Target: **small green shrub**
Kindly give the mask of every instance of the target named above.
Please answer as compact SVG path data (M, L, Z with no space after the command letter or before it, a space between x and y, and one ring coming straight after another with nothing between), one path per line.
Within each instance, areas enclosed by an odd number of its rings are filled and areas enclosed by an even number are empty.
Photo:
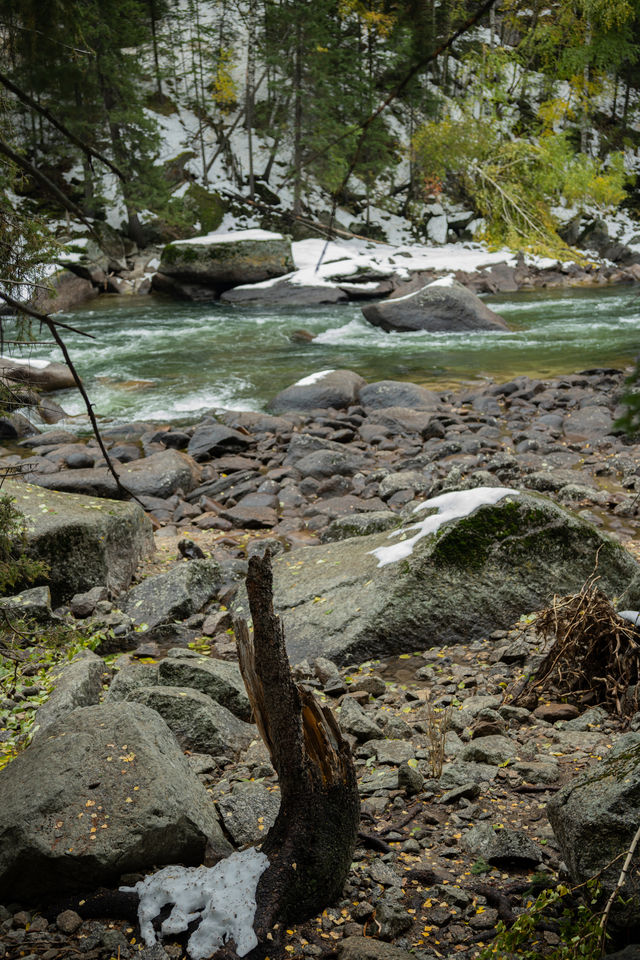
M0 497L0 596L27 583L31 583L47 574L48 568L46 563L27 557L26 550L25 517L14 507L14 499L5 495Z

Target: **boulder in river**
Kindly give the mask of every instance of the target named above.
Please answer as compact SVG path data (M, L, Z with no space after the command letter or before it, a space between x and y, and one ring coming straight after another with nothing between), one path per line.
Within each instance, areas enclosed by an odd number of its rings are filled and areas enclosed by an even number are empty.
M387 331L410 331L423 330L432 332L447 331L508 330L506 322L494 312L475 294L451 278L443 278L432 282L416 291L364 306L361 311L368 322Z
M0 357L0 377L26 383L45 391L52 391L62 389L75 388L75 382L69 368L66 364L35 359L27 360L5 357Z
M48 584L55 605L65 602L75 595L102 584L111 590L120 591L128 586L140 560L154 548L151 523L138 504L115 501L45 490L40 487L8 479L3 486L3 493L15 498L15 506L26 516L27 551L30 555L49 564Z
M334 284L307 285L292 283L287 278L275 281L266 281L262 283L238 286L223 293L220 298L222 302L237 304L253 304L275 306L312 306L347 302L349 298L346 293Z
M269 404L270 410L277 415L293 411L306 411L330 408L343 409L357 402L359 390L366 385L365 379L352 371L345 369L319 371L304 378L280 392Z
M411 520L396 530L310 547L302 547L273 560L275 608L283 617L290 657L294 663L322 654L340 664L478 638L511 626L524 610L535 610L546 604L553 594L577 591L594 569L597 555L600 587L607 593L620 595L628 586L636 597L640 567L628 551L594 527L546 498L505 488L490 487L447 493L421 503ZM240 591L236 612L246 616L246 594Z
M290 239L281 235L261 230L249 230L226 234L213 234L168 244L164 247L158 273L184 282L200 284L221 290L240 284L255 283L284 275L293 270L293 264Z
M56 723L0 773L0 900L54 898L71 891L86 893L101 885L114 886L124 872L149 871L153 866L172 863L201 864L207 843L213 855L225 856L232 850L223 836L212 800L191 769L169 727L157 712L139 703L121 702L80 708Z

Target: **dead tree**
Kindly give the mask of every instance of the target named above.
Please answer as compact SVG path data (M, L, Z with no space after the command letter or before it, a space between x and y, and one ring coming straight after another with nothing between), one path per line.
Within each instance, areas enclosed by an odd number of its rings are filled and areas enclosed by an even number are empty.
M273 611L271 562L268 551L264 558L251 557L246 584L253 625L252 637L244 619L234 622L241 671L258 728L269 752L280 782L281 804L279 813L261 848L270 861L257 886L254 927L259 943L264 943L268 934L277 922L301 921L317 914L340 895L354 852L361 813L354 765L348 744L344 740L331 709L321 706L312 693L294 683L286 651L282 622Z

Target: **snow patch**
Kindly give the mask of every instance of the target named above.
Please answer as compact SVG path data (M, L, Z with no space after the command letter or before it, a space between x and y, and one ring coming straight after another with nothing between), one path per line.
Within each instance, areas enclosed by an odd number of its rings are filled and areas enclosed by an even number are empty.
M212 867L196 867L168 866L130 887L119 888L124 892L137 892L140 898L138 912L140 931L148 947L157 942L152 920L168 905L173 905L169 915L161 924L161 936L172 936L186 931L190 923L200 918L200 922L188 941L187 950L192 960L204 960L230 939L235 940L237 956L243 957L259 943L253 928L256 907L256 892L258 881L269 865L268 857L254 847L240 852L236 852Z
M431 287L451 287L455 286L456 282L455 278L452 273L433 281L427 286Z
M380 547L370 552L378 559L378 568L410 557L416 544L426 536L437 532L444 523L467 516L481 506L495 504L507 496L518 496L519 492L511 488L494 487L479 487L473 489L446 493L430 499L418 505L413 512L417 513L426 510L435 510L436 512L418 523L412 525L407 529L418 531L414 536L386 547ZM396 530L389 534L389 539L403 533L403 530Z
M305 386L312 385L323 379L328 375L334 372L334 369L327 369L325 370L319 371L304 378L296 382L293 386Z
M176 241L171 245L205 245L215 243L229 243L246 240L253 241L282 240L283 238L281 234L258 229L251 229L225 233L218 233L214 232L201 236L185 240Z

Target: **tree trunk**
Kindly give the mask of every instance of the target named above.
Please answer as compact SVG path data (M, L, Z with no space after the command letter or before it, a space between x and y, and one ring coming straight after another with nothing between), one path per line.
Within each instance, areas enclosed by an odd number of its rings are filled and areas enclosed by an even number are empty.
M296 42L294 76L294 154L293 158L294 170L294 179L293 216L299 216L301 212L302 168L302 26L298 18L296 25Z
M261 944L277 922L300 921L315 915L339 897L355 850L360 811L354 763L331 709L321 706L312 693L294 683L286 653L283 626L273 609L271 564L268 553L264 558L251 557L246 584L253 623L253 638L244 620L235 621L240 666L258 729L269 751L280 782L281 806L277 819L261 847L271 863L259 881L254 929Z

